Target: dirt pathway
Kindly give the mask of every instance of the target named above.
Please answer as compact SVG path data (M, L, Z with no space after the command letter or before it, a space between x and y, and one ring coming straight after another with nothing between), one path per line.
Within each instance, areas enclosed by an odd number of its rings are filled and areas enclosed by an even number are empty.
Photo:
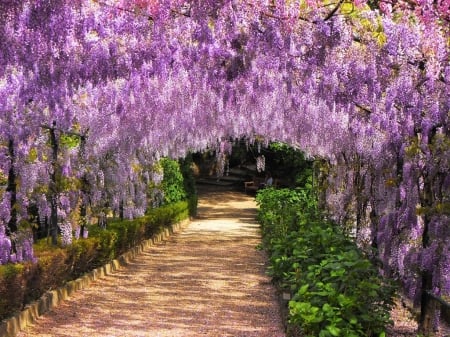
M17 336L21 337L44 336L135 337L147 337L168 336L176 337L201 336L283 337L284 334L274 289L265 273L265 256L254 248L259 242L258 226L255 220L255 206L253 199L237 192L209 191L202 193L199 206L199 218L194 220L182 233L174 236L168 241L148 250L126 268L96 282L89 288L76 293L73 297L43 317L33 326Z

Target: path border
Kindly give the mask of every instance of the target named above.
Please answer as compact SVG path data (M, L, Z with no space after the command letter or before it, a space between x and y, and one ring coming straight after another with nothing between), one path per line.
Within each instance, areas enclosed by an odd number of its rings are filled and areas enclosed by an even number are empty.
M15 337L19 331L23 330L38 320L38 318L58 306L76 292L87 288L96 280L112 274L116 271L122 268L135 259L147 249L158 243L165 241L174 234L182 231L191 221L191 219L185 219L162 229L150 238L137 245L110 262L87 273L77 279L68 282L57 289L48 291L37 300L29 304L21 311L9 318L0 322L0 337Z

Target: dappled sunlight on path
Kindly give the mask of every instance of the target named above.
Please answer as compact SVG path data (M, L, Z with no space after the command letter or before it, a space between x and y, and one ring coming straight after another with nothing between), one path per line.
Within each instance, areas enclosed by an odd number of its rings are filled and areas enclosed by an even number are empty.
M37 324L18 336L47 336L146 336L150 337L163 336L240 336L244 337L259 336L273 337L284 336L277 300L269 277L265 275L265 254L255 249L260 240L258 226L255 220L255 205L252 199L240 193L232 192L207 192L200 199L199 216L180 234L175 235L167 241L149 249L127 267L110 276L95 282L91 288L79 292L59 307L40 319Z

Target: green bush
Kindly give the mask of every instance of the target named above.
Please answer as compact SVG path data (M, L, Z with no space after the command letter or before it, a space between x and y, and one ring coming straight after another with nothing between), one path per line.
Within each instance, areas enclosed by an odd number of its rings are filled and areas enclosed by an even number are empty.
M257 201L260 207L259 216L263 233L263 242L270 255L270 264L269 271L276 282L284 291L290 292L293 296L289 304L289 323L305 337L362 336L384 336L386 327L390 322L389 313L393 304L394 288L392 284L380 277L377 269L358 248L354 242L345 235L340 226L323 219L317 208L317 203L311 192L306 189L300 190L278 190L264 189L257 194Z
M101 243L104 239L104 237L100 235L84 239L76 240L69 246L65 249L67 253L66 263L70 268L70 278L75 278L100 265L114 257L110 253Z
M35 254L38 260L36 264L9 264L0 266L0 320L8 317L21 309L28 303L39 298L44 293L49 290L58 288L66 282L74 279L89 271L110 261L134 246L151 237L165 227L190 217L189 208L192 201L180 201L162 207L149 210L144 217L131 220L121 220L115 219L109 221L106 230L94 225L88 226L89 238L76 240L70 245L65 247L59 246L52 246L45 238L34 244Z
M43 292L58 287L63 282L70 279L70 267L67 262L68 253L67 248L57 247L53 246L45 240L41 240L36 246L35 254L38 260L34 274L29 276L30 281L33 288L33 295L29 296L33 298L38 297Z
M189 208L189 214L192 216L196 216L197 212L197 208L198 198L195 179L194 177L192 168L193 164L193 158L192 154L187 155L184 159L179 159L180 169L183 176L184 189L187 195L188 204Z
M313 166L313 162L307 159L306 158L304 153L292 147L285 143L274 142L269 145L268 150L262 150L262 152L265 156L266 160L266 170L276 173L278 177L279 177L290 186L303 187L309 182L312 176Z
M24 274L26 269L24 265L14 264L9 264L5 265L0 265L0 318L5 316L12 312L22 309L22 303L24 296L24 289L25 279Z
M161 184L161 187L164 193L164 203L169 204L180 201L186 199L187 195L184 184L184 180L182 172L179 163L175 160L167 158L161 159L161 164L163 168L164 174L163 180Z
M267 188L257 192L256 200L259 207L258 218L263 230L264 239L270 248L270 241L278 238L282 238L297 228L299 219L299 203L307 203L303 209L304 212L315 211L316 202L308 196L308 191L304 189L281 189ZM314 212L308 214L309 218L314 216Z
M191 197L196 195L197 193L195 178L194 177L192 168L194 164L192 154L188 154L184 159L179 159L180 170L182 174L183 178L184 189L187 194L188 198L192 198Z

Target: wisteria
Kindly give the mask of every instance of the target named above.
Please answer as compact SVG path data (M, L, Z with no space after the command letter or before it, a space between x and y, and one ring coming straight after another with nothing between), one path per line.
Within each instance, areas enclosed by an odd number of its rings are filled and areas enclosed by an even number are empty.
M328 188L323 198L332 217L354 228L359 243L376 249L385 273L400 280L410 298L420 302L425 290L440 296L449 296L450 235L449 204L450 177L449 112L449 1L356 1L352 2L292 1L161 1L27 0L1 2L0 8L0 171L6 186L1 194L0 219L0 241L1 263L8 262L5 254L21 254L21 259L31 259L31 255L14 248L14 232L25 230L16 225L27 222L29 208L36 205L40 222L65 223L76 229L78 213L89 206L96 217L106 207L127 217L139 216L145 212L148 188L162 179L159 170L151 170L160 157L183 157L190 152L217 148L218 155L226 153L224 140L246 138L251 142L266 143L272 140L285 142L326 163L322 178ZM155 189L153 199L156 204L161 197Z
M36 258L34 257L33 240L32 236L31 231L22 231L13 236L14 242L15 252L11 254L10 258L11 262L16 263L20 263L25 261L29 261L33 263L36 262Z
M11 241L8 236L6 236L5 230L5 226L0 226L0 264L5 264L9 262L10 262L11 256L10 258L11 252Z
M71 244L73 240L73 238L72 227L70 223L66 222L63 222L59 224L59 228L61 233L61 238L62 244L63 246L67 246Z
M257 172L261 172L265 171L265 156L263 155L259 155L256 159L256 166Z

